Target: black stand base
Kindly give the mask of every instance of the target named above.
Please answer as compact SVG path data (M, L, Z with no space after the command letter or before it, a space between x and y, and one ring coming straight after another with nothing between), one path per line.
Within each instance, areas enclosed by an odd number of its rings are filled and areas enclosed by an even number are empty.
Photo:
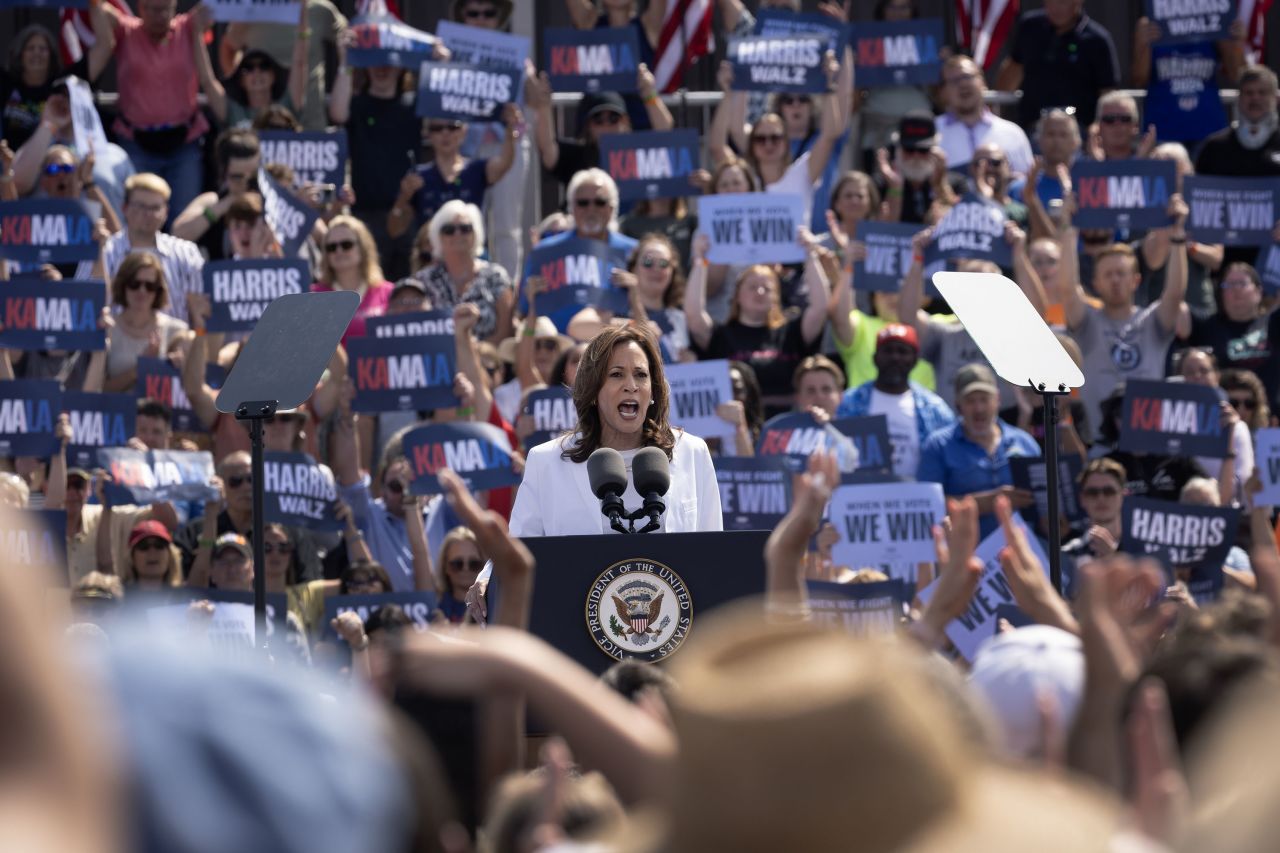
M1042 396L1044 410L1046 480L1048 510L1049 566L1051 583L1059 595L1064 595L1061 573L1060 489L1059 480L1058 413L1056 399L1070 393L1066 385L1059 385L1057 390L1049 390L1042 384L1032 386Z

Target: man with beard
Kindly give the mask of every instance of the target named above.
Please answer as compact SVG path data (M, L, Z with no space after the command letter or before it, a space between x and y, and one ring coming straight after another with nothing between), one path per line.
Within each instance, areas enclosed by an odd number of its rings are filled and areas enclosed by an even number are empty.
M938 146L938 135L933 115L926 111L910 111L900 120L898 132L894 136L894 155L892 166L882 151L880 170L875 179L882 197L889 202L889 220L919 224L924 223L931 206L938 199L951 204L964 187L954 188L949 183L955 176L948 174L946 156Z
M1266 66L1249 66L1240 76L1236 121L1206 139L1196 160L1196 173L1204 175L1237 176L1280 176L1280 125L1277 114L1277 74Z
M984 143L994 143L1004 151L1014 175L1023 176L1029 172L1033 159L1030 143L1024 131L1016 124L993 114L984 104L985 83L981 70L972 58L961 56L953 56L944 62L942 69L942 90L946 111L938 120L942 148L946 155L948 167L955 168L966 165L973 159L976 148Z
M886 415L892 448L893 472L898 477L914 480L919 461L921 444L931 433L954 423L955 417L949 406L936 394L907 379L921 356L916 330L912 326L896 323L885 326L877 335L874 361L878 374L874 380L845 392L836 414L836 418L855 417L880 414Z

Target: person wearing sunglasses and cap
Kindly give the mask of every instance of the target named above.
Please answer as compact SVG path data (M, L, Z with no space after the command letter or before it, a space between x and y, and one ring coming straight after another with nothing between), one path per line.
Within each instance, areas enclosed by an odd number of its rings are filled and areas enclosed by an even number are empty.
M130 560L120 578L126 587L135 587L140 590L157 591L182 585L182 574L180 562L169 530L159 521L149 519L137 523L130 532L128 542Z

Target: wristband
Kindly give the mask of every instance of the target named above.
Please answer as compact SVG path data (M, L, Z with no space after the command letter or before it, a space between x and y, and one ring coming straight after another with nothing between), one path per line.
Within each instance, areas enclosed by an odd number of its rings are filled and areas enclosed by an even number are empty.
M651 106L659 102L660 98L656 93L653 93L648 96L642 99L643 104L647 106Z
M201 326L197 328L193 328L193 332L196 337L202 337L207 334L207 330Z
M903 196L903 191L902 187L898 186L890 186L887 190L887 197L899 197Z
M211 225L217 224L218 220L218 216L214 210L213 206L206 206L203 211L203 216L208 220Z
M696 259L696 263L700 266L704 267L708 267L710 264L709 260L705 257L701 257Z
M924 255L921 253L914 253L912 257L913 263L923 264L924 260Z
M532 338L537 336L536 326L531 324L522 329L522 336L528 338Z
M467 418L471 417L474 413L474 409L471 407L458 407L457 412L458 416L462 418Z

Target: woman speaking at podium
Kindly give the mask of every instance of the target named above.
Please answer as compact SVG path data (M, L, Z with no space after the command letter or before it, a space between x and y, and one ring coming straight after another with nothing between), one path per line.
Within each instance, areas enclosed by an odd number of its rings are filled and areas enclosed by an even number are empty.
M716 473L705 441L669 424L668 390L656 344L648 334L635 326L605 328L590 342L579 365L573 395L578 421L576 430L530 449L510 520L510 532L516 536L548 536L610 533L610 525L589 482L587 459L600 447L612 448L621 454L627 469L627 489L622 497L627 513L639 508L642 503L631 475L631 461L642 447L658 447L670 460L670 486L663 499L666 506L657 532L722 531L723 525Z

